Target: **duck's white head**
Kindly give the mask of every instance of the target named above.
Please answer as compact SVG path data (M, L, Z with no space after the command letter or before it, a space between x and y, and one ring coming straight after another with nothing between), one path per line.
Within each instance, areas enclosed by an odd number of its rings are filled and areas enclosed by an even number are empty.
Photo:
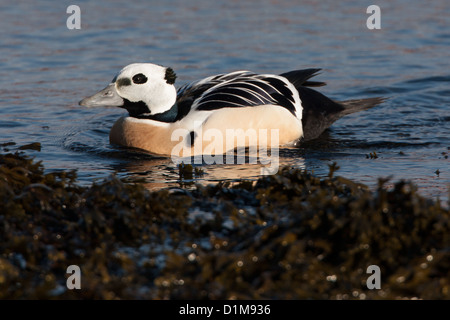
M176 77L174 71L170 68L148 63L134 63L123 68L106 88L92 96L84 99L79 102L80 105L89 107L106 106L111 106L126 108L132 117L151 117L154 115L168 113L175 104L177 93L174 84Z

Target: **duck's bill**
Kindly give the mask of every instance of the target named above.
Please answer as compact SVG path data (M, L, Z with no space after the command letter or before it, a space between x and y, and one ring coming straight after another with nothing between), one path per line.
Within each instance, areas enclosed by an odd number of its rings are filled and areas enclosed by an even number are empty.
M102 107L106 106L113 107L120 107L124 105L124 101L118 94L115 87L115 83L111 83L105 88L92 96L85 98L79 102L79 105L87 107Z

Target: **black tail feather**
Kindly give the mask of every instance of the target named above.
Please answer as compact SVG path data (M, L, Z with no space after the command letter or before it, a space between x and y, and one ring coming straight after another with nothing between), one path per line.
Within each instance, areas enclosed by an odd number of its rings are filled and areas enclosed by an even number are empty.
M284 77L296 87L302 86L313 87L323 86L327 84L323 82L310 81L306 81L309 79L319 74L317 73L322 69L314 68L309 68L311 69L296 70L280 74L280 76Z
M335 101L327 97L321 93L307 87L318 87L323 86L327 83L312 81L307 81L312 77L316 76L321 69L315 68L309 68L311 69L296 70L284 73L279 75L284 77L295 86L299 93L303 109L302 117L303 133L303 141L307 141L315 139L318 137L337 120L346 115L369 109L387 100L381 97L362 99L358 99L343 101Z
M369 109L376 106L377 105L382 103L388 98L378 97L374 97L376 98L354 99L355 100L340 101L336 102L338 103L344 107L344 110L341 111L341 117L346 115L365 110Z
M377 98L358 99L339 102L331 99L319 92L303 86L297 87L302 102L303 112L302 116L303 134L303 141L307 141L315 139L318 137L329 127L336 121L342 117L349 114L369 109L385 101L385 98L375 97Z

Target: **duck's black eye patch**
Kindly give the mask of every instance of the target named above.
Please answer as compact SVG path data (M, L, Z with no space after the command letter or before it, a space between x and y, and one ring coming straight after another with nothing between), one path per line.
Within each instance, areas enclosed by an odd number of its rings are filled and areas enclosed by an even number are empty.
M174 84L176 79L176 75L172 68L167 68L166 71L165 75L165 79L168 84Z
M135 84L143 84L147 82L147 78L144 74L140 73L135 75L134 75L132 79Z

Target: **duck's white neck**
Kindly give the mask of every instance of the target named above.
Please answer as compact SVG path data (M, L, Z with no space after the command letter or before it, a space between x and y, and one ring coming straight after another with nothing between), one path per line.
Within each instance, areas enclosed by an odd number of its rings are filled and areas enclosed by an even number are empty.
M176 101L177 93L175 87L172 85L163 84L159 85L151 86L151 90L148 90L143 97L142 101L147 105L148 109L148 113L152 114L152 115L166 112L170 110Z

